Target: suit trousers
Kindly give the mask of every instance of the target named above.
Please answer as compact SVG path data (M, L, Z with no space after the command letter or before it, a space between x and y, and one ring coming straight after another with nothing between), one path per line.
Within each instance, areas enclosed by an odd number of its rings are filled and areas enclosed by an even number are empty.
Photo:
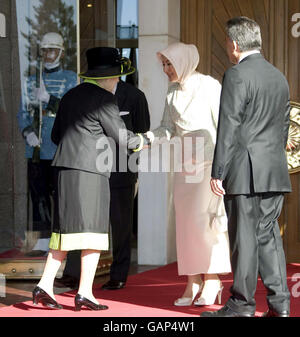
M275 310L276 312L289 311L290 307L290 294L287 286L286 267L286 262L278 222L277 220L281 212L284 198L283 193L255 193L250 195L225 195L224 201L228 217L230 246L232 255L232 267L234 278L233 286L231 288L231 296L227 303L231 309L238 312L254 314L256 307L255 296L258 274L267 290L267 301L269 308Z
M110 279L113 280L126 282L130 266L131 256L131 242L133 221L134 199L135 184L132 184L126 187L118 188L111 187L110 215L110 219L112 235L113 261L110 270Z
M31 158L28 161L28 181L31 199L32 200L33 218L33 224L32 231L41 231L41 238L49 238L51 235L51 212L52 208L51 203L51 198L54 192L54 170L51 164L51 160L40 160L39 163L33 163Z

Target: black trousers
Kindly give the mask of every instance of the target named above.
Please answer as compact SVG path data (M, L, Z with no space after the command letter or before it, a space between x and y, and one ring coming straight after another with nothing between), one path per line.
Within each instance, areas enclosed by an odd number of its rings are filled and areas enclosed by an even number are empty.
M258 274L267 290L267 301L269 308L279 312L287 310L289 313L290 303L290 294L287 286L286 269L286 262L277 219L281 213L284 197L282 193L261 193L263 194L241 195L225 195L224 201L228 217L230 246L232 254L232 265L234 280L231 290L232 295L227 304L231 309L240 312L254 314L256 307L255 296Z
M111 195L110 206L110 221L112 234L113 256L113 262L110 269L110 279L113 280L126 282L129 270L131 258L131 241L133 221L134 199L134 193L135 185L133 184L127 187L117 188L111 188L110 191ZM80 278L80 251L71 251L68 252L66 264L63 274L74 277L78 279Z
M113 256L113 262L110 269L110 279L113 280L126 282L130 266L131 254L131 241L133 225L134 195L135 184L128 187L120 188L111 188L110 219L112 234Z
M38 163L33 163L30 158L28 161L28 179L29 189L31 197L33 210L33 231L42 231L41 237L49 237L51 233L51 205L50 196L53 195L54 187L54 171L52 166L51 168L51 160L42 160Z

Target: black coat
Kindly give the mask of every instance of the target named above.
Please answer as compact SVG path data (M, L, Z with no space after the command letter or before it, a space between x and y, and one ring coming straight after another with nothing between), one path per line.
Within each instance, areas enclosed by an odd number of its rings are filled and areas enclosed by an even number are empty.
M150 128L150 118L147 100L143 92L137 88L130 84L120 81L117 86L117 89L115 94L120 112L121 117L125 124L127 129L132 131L135 133L143 133L147 132ZM137 179L137 173L130 172L129 170L126 172L119 172L119 149L117 145L115 159L115 166L116 172L111 173L110 181L110 185L112 188L125 187L135 183Z
M110 169L100 170L96 163L101 156L107 157L109 145L107 137L111 137L115 142L119 142L121 146L127 150L127 143L140 143L140 138L130 131L127 130L123 121L120 117L118 108L114 95L96 85L88 83L82 83L69 91L63 97L60 104L52 131L51 137L53 142L58 145L52 164L54 166L77 169L99 174L110 177ZM119 130L123 130L123 137L119 137Z
M224 184L227 194L243 194L267 192L290 192L291 188L285 151L289 126L289 89L287 81L281 72L263 58L262 54L254 54L245 58L238 64L227 70L224 76L221 98L217 140L212 170L212 177L224 180Z

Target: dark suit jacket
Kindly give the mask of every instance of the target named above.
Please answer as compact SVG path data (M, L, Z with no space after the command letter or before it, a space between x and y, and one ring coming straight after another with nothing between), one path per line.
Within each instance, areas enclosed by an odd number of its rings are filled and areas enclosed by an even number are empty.
M96 85L88 83L82 83L65 94L61 100L53 128L51 137L53 142L58 145L52 164L54 166L77 169L104 175L110 177L110 170L105 166L103 171L96 164L98 158L107 158L111 149L115 144L109 142L107 137L111 137L115 142L119 142L122 147L126 149L128 144L135 143L139 144L141 138L127 130L124 123L119 114L119 110L114 95ZM119 137L119 130L123 130L122 137Z
M212 170L212 177L224 180L224 185L227 194L248 194L252 192L290 192L291 188L285 151L289 126L289 89L287 81L281 72L263 58L262 54L254 54L245 58L238 64L227 70L224 76L220 107L220 112L216 145Z
M137 88L130 84L120 81L117 86L117 89L115 94L120 112L127 129L132 131L135 133L144 133L150 129L150 118L147 100L143 92ZM137 179L137 173L130 172L129 170L126 172L119 172L119 148L117 145L115 159L116 159L115 166L116 172L111 172L110 183L111 188L120 188L129 186L135 183Z

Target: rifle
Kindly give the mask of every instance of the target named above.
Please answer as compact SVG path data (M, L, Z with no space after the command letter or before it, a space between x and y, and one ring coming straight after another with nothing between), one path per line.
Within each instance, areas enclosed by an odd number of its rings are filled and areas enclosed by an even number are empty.
M40 159L40 146L42 139L41 140L42 120L42 103L40 99L39 104L39 106L34 108L33 125L32 125L35 131L38 135L39 143L39 145L35 146L33 151L32 160L35 163L39 163ZM37 45L37 56L36 77L36 88L40 88L41 79L42 75L42 62L39 50L39 48Z

